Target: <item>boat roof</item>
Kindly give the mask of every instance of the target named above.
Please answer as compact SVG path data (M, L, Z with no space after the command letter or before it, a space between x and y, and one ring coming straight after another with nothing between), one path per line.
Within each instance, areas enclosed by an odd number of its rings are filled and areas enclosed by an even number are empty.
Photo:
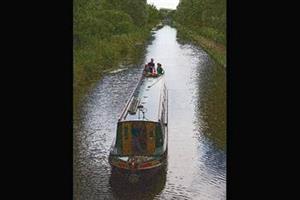
M142 77L137 85L125 107L119 119L120 122L127 121L158 121L159 119L160 109L161 97L164 93L165 86L164 81L164 75L157 77Z

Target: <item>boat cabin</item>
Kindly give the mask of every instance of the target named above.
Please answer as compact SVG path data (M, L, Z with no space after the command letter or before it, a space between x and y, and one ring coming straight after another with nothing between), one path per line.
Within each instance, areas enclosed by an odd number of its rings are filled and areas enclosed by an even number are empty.
M167 145L167 125L168 119L167 100L167 89L164 82L164 77L162 76L156 78L143 76L138 83L129 100L125 106L118 120L116 137L112 145L110 156L111 157L110 162L113 166L126 169L130 169L130 158L135 158L135 163L138 164L137 169L141 169L158 166L161 164L161 158L166 155ZM146 163L153 160L152 164Z

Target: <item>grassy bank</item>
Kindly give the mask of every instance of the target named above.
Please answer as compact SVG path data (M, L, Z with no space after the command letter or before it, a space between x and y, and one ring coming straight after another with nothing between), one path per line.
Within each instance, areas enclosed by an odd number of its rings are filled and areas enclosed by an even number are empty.
M226 0L181 0L178 6L176 11L170 13L178 32L180 38L190 41L200 46L219 64L226 67Z
M143 56L147 41L149 40L151 28L157 24L161 19L159 11L153 6L147 5L145 0L75 0L73 8L74 18L73 52L74 68L73 92L74 106L74 112L77 111L84 97L97 81L108 71L117 67L121 64L135 64Z
M73 83L74 99L74 105L79 105L84 96L103 75L108 71L112 69L116 68L121 64L132 64L137 63L139 58L143 55L146 43L150 35L150 31L146 30L139 30L141 31L130 34L115 36L108 40L96 40L89 45L83 48L79 48L74 50L74 78Z
M175 23L174 25L177 29L179 38L193 43L202 47L216 62L222 66L226 67L226 45L225 45L215 41L217 40L213 38L215 37L210 37L205 34L194 31L191 29Z

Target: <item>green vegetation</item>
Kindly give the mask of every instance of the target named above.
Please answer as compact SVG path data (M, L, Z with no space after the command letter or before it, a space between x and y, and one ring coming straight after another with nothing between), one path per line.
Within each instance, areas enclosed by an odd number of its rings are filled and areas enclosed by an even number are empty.
M74 105L77 106L88 89L108 70L116 67L122 63L136 63L144 52L145 44L149 38L151 28L160 22L161 16L159 12L154 6L146 4L146 0L74 0L73 10L74 18L73 26L74 28L73 36L74 72L73 88L74 94Z
M198 44L204 48L220 65L226 66L226 0L181 0L178 6L174 16L175 23L174 24L178 30L179 35L184 39L189 40Z

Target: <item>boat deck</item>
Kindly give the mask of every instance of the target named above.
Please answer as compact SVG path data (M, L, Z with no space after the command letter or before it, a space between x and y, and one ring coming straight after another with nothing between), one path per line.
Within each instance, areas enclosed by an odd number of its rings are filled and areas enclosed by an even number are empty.
M143 77L138 84L130 99L122 113L118 121L133 121L137 120L154 121L158 121L159 117L161 96L164 91L164 75L156 78L150 77Z

